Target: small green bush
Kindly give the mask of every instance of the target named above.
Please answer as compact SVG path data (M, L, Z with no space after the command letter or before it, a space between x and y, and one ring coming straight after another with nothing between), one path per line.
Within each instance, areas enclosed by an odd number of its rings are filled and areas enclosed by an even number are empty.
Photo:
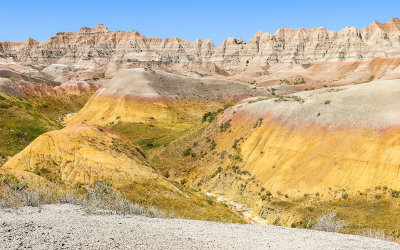
M214 150L215 149L217 144L216 144L214 140L211 140L211 143L210 150Z
M24 189L27 188L28 184L19 180L13 176L9 176L1 175L1 180L6 184L12 189L16 191L19 191Z
M192 152L192 148L186 148L183 152L183 156L189 156Z
M231 123L230 125L231 120L229 120L226 122L221 124L220 127L220 132L224 132L227 131L228 128L231 127Z
M166 178L169 178L170 176L169 172L167 171L166 171L163 176Z
M400 196L400 191L398 190L391 190L391 196L394 198L399 198Z

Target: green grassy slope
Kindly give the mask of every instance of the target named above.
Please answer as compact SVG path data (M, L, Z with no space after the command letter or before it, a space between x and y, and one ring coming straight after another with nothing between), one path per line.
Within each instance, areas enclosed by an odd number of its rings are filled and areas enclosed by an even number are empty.
M0 93L0 166L4 164L8 158L17 153L25 147L38 136L48 131L61 128L61 126L52 121L26 101L22 99Z

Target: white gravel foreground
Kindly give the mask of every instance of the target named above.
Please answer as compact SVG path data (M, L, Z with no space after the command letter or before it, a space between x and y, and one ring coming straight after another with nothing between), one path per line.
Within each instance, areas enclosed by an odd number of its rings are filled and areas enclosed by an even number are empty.
M9 210L0 210L0 249L19 249L23 248L40 249L400 249L400 244L358 236L288 228L272 226L259 226L176 219L156 219L139 216L95 215L86 215L81 207L73 205L47 205L40 208L27 207Z

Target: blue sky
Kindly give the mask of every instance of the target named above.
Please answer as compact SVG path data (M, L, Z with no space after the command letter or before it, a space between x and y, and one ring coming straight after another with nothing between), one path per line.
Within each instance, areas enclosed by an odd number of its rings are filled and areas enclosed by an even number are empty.
M365 27L375 20L385 22L391 18L400 16L400 0L300 0L296 1L292 0L285 1L281 0L244 0L240 1L208 0L191 1L165 0L144 0L138 1L116 0L99 0L95 1L83 0L0 0L0 40L23 41L30 37L40 41L46 40L58 32L65 31L77 31L81 26L94 27L100 22L112 30L137 30L145 36L162 38L171 37L178 37L193 41L198 38L205 39L210 39L217 45L229 37L240 37L247 41L258 31L274 33L280 27L300 28L325 27L331 30L339 30L347 26L353 26L359 28Z

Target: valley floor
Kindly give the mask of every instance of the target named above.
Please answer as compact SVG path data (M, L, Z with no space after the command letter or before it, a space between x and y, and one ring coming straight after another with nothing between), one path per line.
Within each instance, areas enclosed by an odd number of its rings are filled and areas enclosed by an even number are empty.
M398 244L375 239L352 235L270 226L247 225L176 219L162 219L139 216L103 215L86 215L81 207L73 205L47 205L40 208L28 207L16 209L6 209L0 210L0 249L19 249L23 248L44 249L128 249L264 249L400 249Z

